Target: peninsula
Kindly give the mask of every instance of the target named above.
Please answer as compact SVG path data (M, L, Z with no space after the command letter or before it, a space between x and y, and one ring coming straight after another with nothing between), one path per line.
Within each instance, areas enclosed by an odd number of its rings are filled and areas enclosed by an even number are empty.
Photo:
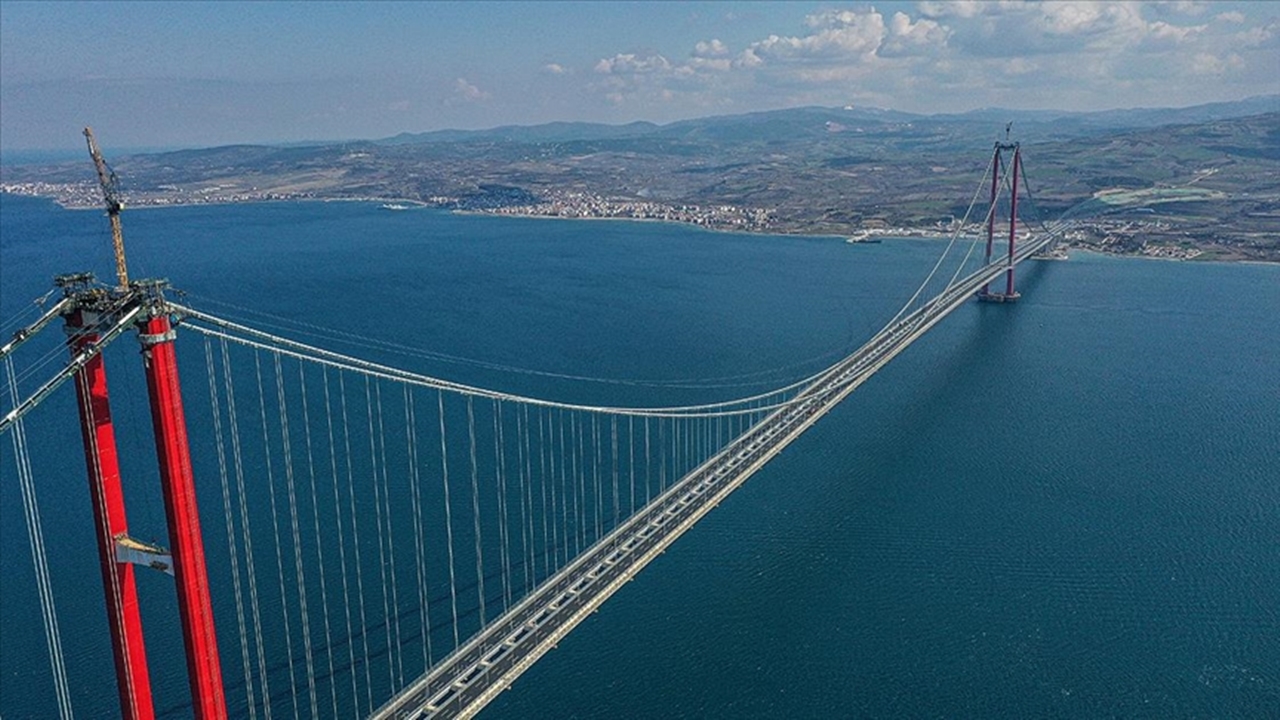
M563 218L617 218L691 223L714 230L847 236L940 234L956 228L975 175L981 175L991 147L1010 120L1027 162L1029 195L1019 213L1031 222L1052 220L1070 208L1081 219L1069 238L1073 245L1106 252L1171 258L1280 261L1280 95L1181 109L1069 113L987 110L955 115L920 115L877 109L809 107L684 121L661 126L645 123L616 126L572 123L402 135L377 141L338 142L286 147L242 145L120 157L115 164L131 206L152 206L285 200L374 200L484 213ZM53 198L67 207L97 207L97 185L87 161L60 164L0 166L0 191Z

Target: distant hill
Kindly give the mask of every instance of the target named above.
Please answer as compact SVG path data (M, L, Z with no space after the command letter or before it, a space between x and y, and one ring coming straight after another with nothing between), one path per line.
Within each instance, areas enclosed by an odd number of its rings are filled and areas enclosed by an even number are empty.
M515 142L528 143L602 140L642 136L654 132L660 126L647 122L637 122L621 125L615 125L579 122L554 122L533 126L505 126L482 130L444 130L420 133L402 133L376 142L382 145L399 145L433 143L472 142Z
M382 140L284 147L239 145L112 158L132 205L312 198L335 199L374 198L489 211L556 200L584 204L582 212L616 212L628 202L678 207L724 207L773 232L845 234L873 226L923 227L943 224L960 215L986 167L993 142L1013 123L1012 138L1021 142L1036 201L1026 208L1047 218L1107 190L1145 191L1191 185L1206 192L1183 204L1161 201L1160 212L1200 223L1177 231L1198 243L1219 237L1249 246L1250 257L1280 257L1280 239L1272 226L1280 213L1280 95L1169 110L1148 109L1083 113L988 109L959 114L920 115L872 108L805 107L686 120L663 125L567 123L402 135ZM13 190L57 195L66 204L97 204L93 170L87 160L53 165L0 167L0 178Z
M861 127L913 124L931 128L966 127L992 135L1007 122L1013 122L1019 137L1028 140L1091 134L1106 130L1119 130L1211 121L1280 111L1280 93L1241 100L1178 108L1146 108L1084 112L1044 110L1034 111L987 108L956 114L919 114L868 107L833 108L813 106L684 120L662 125L646 122L635 122L621 125L569 122L556 122L527 126L505 126L480 130L444 130L420 133L405 133L373 142L382 145L406 145L432 143L507 142L523 143L578 142L656 137L675 139L703 139L726 142L763 141L795 139L798 134L821 134L827 122L836 125L854 124Z

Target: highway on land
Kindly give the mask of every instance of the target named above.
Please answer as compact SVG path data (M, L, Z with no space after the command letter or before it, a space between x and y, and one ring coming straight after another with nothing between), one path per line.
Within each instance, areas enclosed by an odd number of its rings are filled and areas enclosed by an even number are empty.
M919 337L1011 266L1007 258L1002 258L961 279L911 313L885 327L858 350L832 366L784 406L776 410L680 480L542 584L519 603L373 713L371 718L468 718L474 716L561 639L762 466ZM1057 230L1027 241L1015 255L1011 265L1016 265L1055 241Z

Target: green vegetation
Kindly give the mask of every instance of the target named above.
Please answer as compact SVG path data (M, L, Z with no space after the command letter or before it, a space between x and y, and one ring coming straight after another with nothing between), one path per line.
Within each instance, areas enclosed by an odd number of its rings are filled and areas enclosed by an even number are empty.
M718 227L742 227L776 233L845 234L884 228L940 229L964 212L1005 124L996 118L1014 119L1014 139L1020 139L1032 198L1024 211L1046 221L1068 211L1088 220L1074 242L1114 252L1143 252L1152 247L1196 247L1204 257L1280 260L1280 111L1230 118L1231 114L1278 106L1274 96L1240 103L1170 111L1064 114L985 111L953 116L923 116L876 110L806 108L686 121L663 126L639 123L623 126L575 124L400 136L384 141L293 147L236 146L119 158L116 165L133 205L309 198L326 199L376 198L483 211L526 209L531 213L573 216L669 217ZM87 162L55 166L3 168L5 190L52 195L68 205L97 205L92 169ZM753 218L748 225L719 222L721 218ZM1160 125L1162 119L1184 120L1182 124Z

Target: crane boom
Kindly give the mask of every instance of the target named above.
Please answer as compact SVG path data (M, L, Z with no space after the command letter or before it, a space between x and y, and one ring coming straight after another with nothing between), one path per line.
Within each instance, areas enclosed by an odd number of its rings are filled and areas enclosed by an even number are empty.
M128 276L125 257L122 228L119 214L123 207L118 187L118 182L114 172L109 169L99 149L91 128L86 126L83 131L86 138L90 155L93 160L103 194L111 229L117 279L120 289L128 288Z

